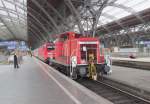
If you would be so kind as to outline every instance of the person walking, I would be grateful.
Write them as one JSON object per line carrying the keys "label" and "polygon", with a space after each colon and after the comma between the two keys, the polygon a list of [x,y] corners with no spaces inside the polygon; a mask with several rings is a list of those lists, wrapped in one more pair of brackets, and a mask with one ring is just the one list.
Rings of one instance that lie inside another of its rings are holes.
{"label": "person walking", "polygon": [[17,55],[15,53],[14,55],[14,68],[19,68],[18,63]]}

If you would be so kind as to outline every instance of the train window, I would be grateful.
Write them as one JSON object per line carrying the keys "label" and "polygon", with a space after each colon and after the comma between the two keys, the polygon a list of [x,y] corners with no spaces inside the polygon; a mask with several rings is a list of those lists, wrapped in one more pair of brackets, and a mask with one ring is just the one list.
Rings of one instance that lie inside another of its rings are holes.
{"label": "train window", "polygon": [[56,49],[52,46],[47,46],[47,49],[49,50],[53,50]]}

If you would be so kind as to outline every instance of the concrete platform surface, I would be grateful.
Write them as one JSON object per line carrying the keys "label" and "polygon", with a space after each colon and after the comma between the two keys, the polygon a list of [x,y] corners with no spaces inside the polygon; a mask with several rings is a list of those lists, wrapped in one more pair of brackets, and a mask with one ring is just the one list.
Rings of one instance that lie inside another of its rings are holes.
{"label": "concrete platform surface", "polygon": [[137,69],[133,68],[122,67],[118,66],[112,66],[112,71],[113,71],[111,75],[104,76],[106,77],[119,82],[122,83],[138,88],[145,90],[150,92],[150,71],[146,70]]}
{"label": "concrete platform surface", "polygon": [[150,57],[137,58],[133,59],[129,58],[115,57],[112,57],[112,60],[120,60],[124,61],[122,60],[127,61],[132,61],[145,62],[150,62]]}
{"label": "concrete platform surface", "polygon": [[13,65],[0,65],[0,104],[112,104],[112,103],[105,99],[97,95],[91,91],[75,82],[65,76],[61,74],[57,71],[49,67],[49,66],[34,58],[26,57],[24,57],[24,61],[22,65],[21,65],[19,69],[15,69],[14,70]]}

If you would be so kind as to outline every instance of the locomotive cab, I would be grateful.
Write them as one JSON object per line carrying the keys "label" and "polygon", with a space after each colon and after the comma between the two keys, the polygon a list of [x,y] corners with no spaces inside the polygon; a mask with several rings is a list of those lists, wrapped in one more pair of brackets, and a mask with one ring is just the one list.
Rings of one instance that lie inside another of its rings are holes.
{"label": "locomotive cab", "polygon": [[79,49],[78,49],[79,51],[77,59],[77,63],[76,67],[77,71],[80,76],[85,77],[87,76],[93,79],[93,75],[97,75],[97,73],[100,73],[102,66],[104,63],[104,58],[102,54],[100,53],[99,48],[99,44],[100,44],[98,40],[95,38],[88,38],[84,37],[79,39],[78,40],[77,44],[79,45]]}
{"label": "locomotive cab", "polygon": [[87,64],[89,59],[89,55],[92,54],[93,54],[94,60],[94,61],[96,64],[98,60],[97,59],[97,42],[79,42],[80,46],[80,58],[81,58],[79,63],[82,64]]}

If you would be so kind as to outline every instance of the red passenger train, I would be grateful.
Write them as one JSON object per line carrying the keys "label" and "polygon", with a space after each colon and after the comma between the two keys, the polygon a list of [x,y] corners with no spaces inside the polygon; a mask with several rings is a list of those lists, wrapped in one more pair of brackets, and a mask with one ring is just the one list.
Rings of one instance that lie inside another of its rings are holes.
{"label": "red passenger train", "polygon": [[34,53],[34,57],[35,56],[42,60],[46,63],[49,64],[49,60],[54,57],[54,48],[55,50],[54,45],[55,47],[54,43],[49,42],[47,43],[46,43],[41,46],[37,49],[35,49],[33,55]]}
{"label": "red passenger train", "polygon": [[[67,32],[57,35],[60,36],[56,39],[54,44],[50,44],[54,46],[49,46],[47,47],[52,47],[49,52],[45,52],[45,50],[44,49],[49,50],[49,48],[44,48],[47,46],[47,44],[42,46],[38,49],[38,57],[43,60],[49,60],[46,62],[50,62],[51,64],[56,66],[62,69],[72,78],[75,79],[79,77],[77,76],[83,77],[87,76],[93,79],[95,79],[98,74],[99,76],[100,71],[106,67],[104,67],[105,63],[104,56],[101,52],[100,54],[100,43],[98,39],[97,38],[89,37],[84,37],[80,34],[79,34],[72,32]],[[43,48],[42,47],[44,46],[46,46]],[[53,56],[50,56],[51,55]]]}

